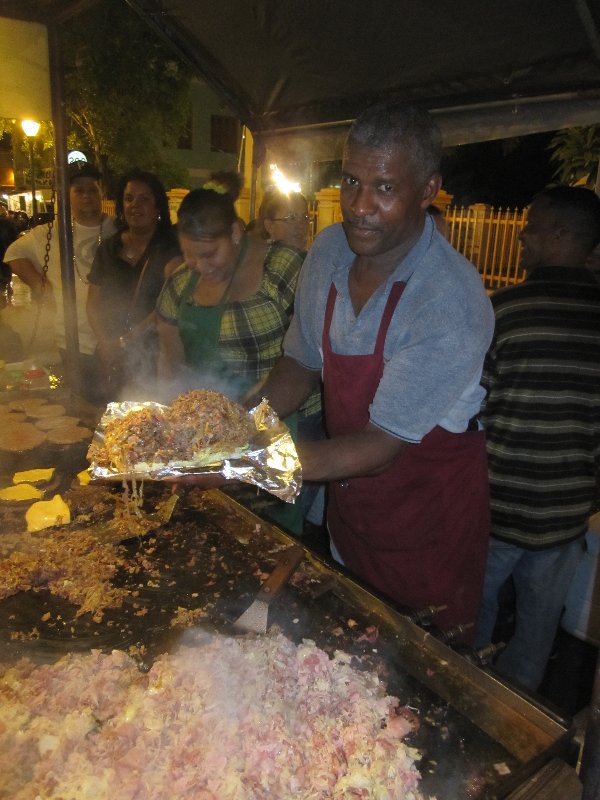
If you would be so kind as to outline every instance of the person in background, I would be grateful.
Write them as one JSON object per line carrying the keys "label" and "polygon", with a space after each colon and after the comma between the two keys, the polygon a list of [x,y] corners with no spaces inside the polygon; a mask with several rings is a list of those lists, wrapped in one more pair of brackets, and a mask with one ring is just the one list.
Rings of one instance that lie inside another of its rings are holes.
{"label": "person in background", "polygon": [[308,249],[310,228],[310,219],[306,198],[299,192],[286,193],[276,190],[272,190],[266,194],[260,206],[257,230],[263,238],[275,241],[280,241],[305,253]]}
{"label": "person in background", "polygon": [[222,170],[210,172],[208,183],[204,184],[203,188],[212,189],[220,193],[226,192],[234,203],[238,200],[243,186],[243,178],[238,172]]}
{"label": "person in background", "polygon": [[[73,258],[79,351],[80,386],[83,396],[95,400],[95,389],[99,380],[97,365],[93,355],[96,347],[96,338],[87,320],[86,309],[89,274],[94,256],[101,243],[115,232],[114,218],[102,212],[101,201],[101,175],[98,169],[88,162],[74,162],[68,166],[70,203],[72,216]],[[37,226],[14,241],[7,250],[5,258],[13,273],[28,285],[31,291],[32,300],[46,310],[54,313],[56,342],[64,361],[66,347],[60,255],[57,226],[53,223]],[[43,277],[47,266],[47,282]]]}
{"label": "person in background", "polygon": [[8,264],[4,263],[4,258],[7,247],[18,237],[15,228],[8,216],[0,216],[0,360],[7,362],[17,362],[22,360],[24,354],[21,336],[11,328],[1,312],[11,303],[12,295],[12,272]]}
{"label": "person in background", "polygon": [[156,378],[157,356],[157,337],[155,327],[154,308],[169,269],[182,262],[175,230],[171,223],[167,196],[163,185],[154,174],[134,169],[121,178],[117,190],[116,208],[117,232],[101,243],[94,259],[89,277],[90,283],[87,306],[88,319],[97,339],[97,352],[102,372],[106,399],[117,399],[126,384],[133,384],[137,392]]}
{"label": "person in background", "polygon": [[489,535],[489,507],[485,439],[475,420],[484,394],[480,381],[484,358],[493,334],[493,313],[481,281],[474,267],[438,235],[427,209],[440,189],[441,134],[429,114],[391,100],[368,109],[352,124],[343,153],[341,199],[343,222],[321,230],[308,252],[298,285],[294,315],[284,341],[284,354],[261,389],[281,417],[298,408],[323,376],[327,440],[297,444],[304,478],[329,483],[327,518],[333,556],[394,602],[416,609],[445,605],[435,618],[439,626],[474,625],[478,614]]}
{"label": "person in background", "polygon": [[496,318],[495,336],[486,361],[483,380],[488,392],[481,416],[487,435],[491,498],[492,532],[477,639],[479,646],[492,642],[502,585],[512,576],[516,599],[515,631],[496,663],[497,671],[532,691],[539,688],[553,644],[569,586],[579,560],[594,499],[600,464],[600,288],[585,265],[589,252],[600,240],[600,199],[589,189],[560,186],[539,192],[529,208],[526,224],[521,233],[521,263],[526,271],[525,282],[498,291],[491,296]]}
{"label": "person in background", "polygon": [[586,266],[592,273],[597,281],[600,282],[600,245],[597,245],[588,255],[586,262]]}
{"label": "person in background", "polygon": [[[266,240],[279,241],[297,249],[305,255],[309,245],[310,222],[307,199],[301,193],[295,192],[286,193],[275,189],[268,192],[261,203],[256,231]],[[298,419],[297,438],[298,442],[321,440],[325,438],[322,410],[321,386],[319,386],[298,410]],[[306,512],[307,520],[318,527],[322,526],[324,519],[324,488],[322,484],[305,482],[298,502]]]}

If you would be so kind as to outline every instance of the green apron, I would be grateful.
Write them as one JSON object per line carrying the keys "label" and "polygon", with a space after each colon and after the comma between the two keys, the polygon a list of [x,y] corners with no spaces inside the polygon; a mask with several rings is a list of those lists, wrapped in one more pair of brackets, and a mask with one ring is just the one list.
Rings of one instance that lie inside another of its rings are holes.
{"label": "green apron", "polygon": [[[183,347],[187,367],[202,374],[225,381],[229,378],[238,391],[237,400],[255,383],[251,378],[241,379],[239,374],[231,375],[219,352],[219,343],[222,320],[227,300],[228,289],[217,306],[200,306],[193,303],[193,294],[200,276],[193,270],[182,294],[178,318],[178,328]],[[270,502],[264,510],[266,516],[276,524],[299,536],[303,529],[303,514],[299,503],[289,504],[269,495]],[[297,433],[297,412],[284,419],[294,440]]]}

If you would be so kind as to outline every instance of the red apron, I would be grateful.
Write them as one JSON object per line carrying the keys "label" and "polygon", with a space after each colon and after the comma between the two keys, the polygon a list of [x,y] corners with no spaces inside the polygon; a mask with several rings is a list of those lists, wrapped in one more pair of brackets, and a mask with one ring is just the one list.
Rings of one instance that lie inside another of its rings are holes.
{"label": "red apron", "polygon": [[[489,502],[487,465],[484,433],[477,431],[453,434],[437,426],[419,444],[411,445],[399,455],[388,469],[380,475],[339,481],[330,484],[327,520],[331,537],[346,565],[364,580],[399,604],[418,610],[433,605],[447,605],[447,610],[436,615],[436,623],[445,628],[476,622],[480,602],[489,536]],[[323,334],[325,411],[328,435],[337,436],[362,430],[369,421],[369,409],[383,373],[383,352],[388,327],[406,284],[398,282],[393,285],[381,320],[374,353],[367,355],[339,355],[332,351],[329,333],[337,292],[333,283],[328,296]]]}

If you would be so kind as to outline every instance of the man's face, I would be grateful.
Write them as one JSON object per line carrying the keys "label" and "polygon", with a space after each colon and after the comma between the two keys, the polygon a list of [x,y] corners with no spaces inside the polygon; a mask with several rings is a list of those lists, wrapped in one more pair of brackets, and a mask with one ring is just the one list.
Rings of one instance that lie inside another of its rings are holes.
{"label": "man's face", "polygon": [[71,180],[70,191],[70,196],[71,208],[73,216],[76,220],[99,216],[101,212],[101,195],[99,183],[93,177],[78,177]]}
{"label": "man's face", "polygon": [[425,209],[431,203],[439,188],[441,178],[435,174],[425,182],[416,180],[414,170],[406,153],[397,147],[370,148],[351,144],[345,150],[342,167],[342,181],[340,199],[344,230],[350,247],[358,255],[375,256],[387,253],[403,245],[411,244],[420,233]]}
{"label": "man's face", "polygon": [[531,270],[538,266],[556,266],[553,262],[553,250],[556,239],[557,226],[555,216],[546,198],[540,197],[532,202],[527,214],[527,221],[519,236],[521,243],[520,265],[526,270]]}

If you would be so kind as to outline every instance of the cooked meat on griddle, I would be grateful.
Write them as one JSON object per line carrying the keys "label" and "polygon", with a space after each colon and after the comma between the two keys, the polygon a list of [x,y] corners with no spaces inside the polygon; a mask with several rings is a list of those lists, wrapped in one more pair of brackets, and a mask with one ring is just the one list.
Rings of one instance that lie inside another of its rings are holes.
{"label": "cooked meat on griddle", "polygon": [[104,609],[120,607],[127,594],[127,590],[112,586],[110,581],[124,561],[113,545],[100,543],[91,530],[66,526],[41,535],[23,534],[24,540],[38,544],[35,548],[28,546],[18,549],[5,558],[0,559],[0,599],[34,588],[45,587],[53,594],[78,605],[76,616],[91,613],[95,622],[101,622]]}

